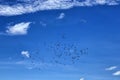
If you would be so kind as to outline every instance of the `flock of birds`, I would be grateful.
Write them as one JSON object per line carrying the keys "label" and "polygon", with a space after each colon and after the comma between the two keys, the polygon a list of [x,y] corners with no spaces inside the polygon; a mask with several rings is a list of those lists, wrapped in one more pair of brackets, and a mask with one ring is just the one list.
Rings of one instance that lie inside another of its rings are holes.
{"label": "flock of birds", "polygon": [[[56,43],[46,44],[46,52],[48,52],[44,54],[44,56],[42,55],[41,57],[41,53],[38,51],[37,51],[30,55],[29,59],[27,59],[30,63],[32,67],[36,67],[40,69],[41,69],[40,65],[41,66],[44,64],[49,63],[53,65],[58,65],[56,64],[63,65],[73,65],[79,63],[81,56],[89,54],[88,53],[88,48],[80,49],[79,45],[74,43],[70,43],[58,42],[54,42]],[[65,36],[62,36],[62,39],[65,39]],[[26,60],[25,58],[24,60]]]}
{"label": "flock of birds", "polygon": [[53,45],[49,46],[49,50],[53,53],[53,63],[60,64],[65,64],[63,65],[69,64],[73,64],[77,63],[80,59],[81,56],[83,55],[87,55],[88,53],[88,48],[83,49],[79,49],[79,45],[78,47],[77,44],[70,44],[59,42],[55,43]]}

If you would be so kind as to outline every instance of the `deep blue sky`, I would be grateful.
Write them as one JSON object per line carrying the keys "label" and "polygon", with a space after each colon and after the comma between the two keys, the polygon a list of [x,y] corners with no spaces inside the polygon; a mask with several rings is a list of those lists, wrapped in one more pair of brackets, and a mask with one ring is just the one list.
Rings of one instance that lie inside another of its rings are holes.
{"label": "deep blue sky", "polygon": [[[120,75],[116,76],[112,74],[120,70],[120,7],[119,5],[115,6],[111,6],[103,5],[102,6],[98,5],[99,6],[85,7],[75,7],[70,9],[64,10],[50,10],[40,11],[33,13],[29,13],[20,15],[6,16],[0,16],[0,32],[5,34],[0,34],[0,79],[5,80],[80,80],[81,77],[82,79],[81,80],[118,80],[120,79]],[[84,55],[81,55],[80,60],[75,64],[71,64],[71,59],[68,59],[68,62],[66,62],[62,61],[64,59],[60,59],[66,66],[62,65],[58,65],[49,61],[54,55],[50,55],[54,53],[52,53],[52,49],[48,49],[50,45],[57,43],[57,42],[64,43],[67,45],[76,44],[77,49],[81,49],[88,48],[88,54]],[[10,35],[5,32],[8,26],[13,26],[16,24],[18,24],[22,22],[31,22],[27,34],[23,35]],[[34,66],[35,65],[30,66],[31,65],[30,59],[23,58],[22,54],[21,56],[21,51],[29,51],[29,54],[34,56],[35,59],[34,64],[39,64],[38,62],[40,61],[38,57],[44,58],[44,62],[40,62],[42,63],[46,63],[46,65],[40,66],[42,65]],[[113,70],[104,70],[107,68],[112,66],[117,66],[117,68]],[[63,18],[59,19],[58,18],[62,12],[64,14]],[[39,53],[36,58],[36,56],[35,52],[38,51]],[[63,40],[63,34],[65,38]],[[40,68],[41,70],[37,69]],[[31,67],[30,69],[29,66]]]}

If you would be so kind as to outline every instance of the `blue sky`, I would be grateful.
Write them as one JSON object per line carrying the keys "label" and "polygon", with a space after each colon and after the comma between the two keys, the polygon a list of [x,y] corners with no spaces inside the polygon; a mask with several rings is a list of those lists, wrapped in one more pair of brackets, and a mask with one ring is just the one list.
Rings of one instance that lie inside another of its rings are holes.
{"label": "blue sky", "polygon": [[119,32],[120,26],[120,10],[119,0],[35,0],[37,1],[31,0],[15,0],[11,1],[7,0],[0,0],[0,79],[5,80],[119,80],[120,78],[120,50],[120,30]]}

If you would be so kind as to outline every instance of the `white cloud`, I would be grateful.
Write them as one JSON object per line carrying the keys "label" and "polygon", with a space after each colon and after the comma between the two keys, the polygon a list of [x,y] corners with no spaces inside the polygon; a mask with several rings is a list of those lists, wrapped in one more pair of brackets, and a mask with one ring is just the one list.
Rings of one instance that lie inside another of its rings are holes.
{"label": "white cloud", "polygon": [[86,80],[84,78],[80,78],[80,80]]}
{"label": "white cloud", "polygon": [[6,33],[9,35],[23,35],[27,34],[28,30],[28,29],[30,26],[29,27],[30,23],[31,22],[25,22],[27,23],[23,22],[21,23],[19,23],[12,26],[7,27]]}
{"label": "white cloud", "polygon": [[113,70],[117,68],[117,66],[112,66],[107,68],[104,70],[109,70],[107,71]]}
{"label": "white cloud", "polygon": [[57,19],[63,19],[65,17],[65,13],[60,13],[60,14]]}
{"label": "white cloud", "polygon": [[22,55],[28,58],[30,57],[30,53],[27,51],[22,51],[21,54]]}
{"label": "white cloud", "polygon": [[115,71],[117,72],[113,73],[114,76],[120,76],[120,71]]}
{"label": "white cloud", "polygon": [[13,5],[9,5],[5,4],[7,5],[3,4],[0,4],[0,15],[3,16],[7,16],[20,15],[22,14],[34,12],[43,10],[47,10],[60,9],[67,9],[78,6],[87,6],[102,5],[117,5],[119,4],[119,0],[86,0],[82,1],[76,0],[34,0],[36,1],[32,0],[26,0],[28,1],[24,0],[20,0],[24,2],[24,4],[18,3]]}

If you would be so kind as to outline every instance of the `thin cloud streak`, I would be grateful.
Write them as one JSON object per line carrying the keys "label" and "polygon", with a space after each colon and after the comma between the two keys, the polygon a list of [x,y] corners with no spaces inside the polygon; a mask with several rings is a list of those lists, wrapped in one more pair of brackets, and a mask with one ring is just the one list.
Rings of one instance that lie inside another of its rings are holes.
{"label": "thin cloud streak", "polygon": [[105,69],[105,70],[109,71],[113,70],[117,68],[117,66],[112,66]]}

